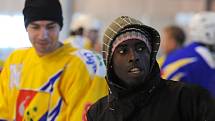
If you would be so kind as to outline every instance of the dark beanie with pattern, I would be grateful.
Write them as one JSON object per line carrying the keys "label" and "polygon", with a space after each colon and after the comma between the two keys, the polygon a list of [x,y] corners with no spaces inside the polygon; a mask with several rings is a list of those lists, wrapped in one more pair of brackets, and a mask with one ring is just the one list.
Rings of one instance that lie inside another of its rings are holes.
{"label": "dark beanie with pattern", "polygon": [[[159,48],[160,42],[160,36],[158,32],[153,28],[149,26],[145,25],[140,21],[131,17],[127,16],[122,16],[117,18],[107,27],[107,28],[104,34],[103,41],[103,48],[102,52],[103,54],[103,58],[108,70],[110,66],[113,52],[112,52],[114,47],[114,43],[120,35],[125,34],[127,31],[130,32],[138,33],[139,32],[143,34],[147,38],[149,38],[149,43],[148,47],[150,48],[152,64],[153,64],[156,59],[156,56]],[[137,35],[136,37],[138,37]],[[147,46],[147,43],[146,44]]]}
{"label": "dark beanie with pattern", "polygon": [[58,23],[62,29],[63,24],[63,20],[61,4],[60,4],[59,0],[26,0],[25,3],[25,5],[23,11],[25,27],[26,27],[26,29],[30,22],[40,20],[50,20]]}

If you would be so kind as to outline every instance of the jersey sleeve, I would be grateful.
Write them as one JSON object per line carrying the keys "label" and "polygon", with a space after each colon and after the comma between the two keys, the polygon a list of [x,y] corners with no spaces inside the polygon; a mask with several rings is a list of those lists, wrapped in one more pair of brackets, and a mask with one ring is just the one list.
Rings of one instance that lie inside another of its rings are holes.
{"label": "jersey sleeve", "polygon": [[[6,121],[7,120],[12,120],[10,116],[10,108],[9,110],[10,105],[9,107],[10,102],[9,98],[11,97],[9,97],[10,93],[9,95],[10,88],[9,75],[10,71],[9,67],[10,69],[10,61],[13,55],[11,54],[7,60],[6,61],[3,67],[3,69],[0,75],[0,98],[1,96],[0,101],[0,120]],[[12,84],[11,82],[11,86],[13,86]]]}
{"label": "jersey sleeve", "polygon": [[[66,67],[63,75],[62,82],[66,82],[67,83],[62,83],[61,87],[63,91],[64,99],[68,106],[67,111],[67,119],[65,120],[75,120],[77,121],[86,120],[86,113],[89,107],[96,101],[107,94],[107,85],[105,80],[103,76],[96,74],[97,70],[97,63],[94,58],[96,56],[89,53],[84,53],[82,50],[82,55],[77,55],[77,53],[75,53],[76,55]],[[80,54],[80,50],[78,53]]]}
{"label": "jersey sleeve", "polygon": [[8,107],[7,98],[8,98],[7,95],[7,89],[8,91],[7,86],[6,79],[4,78],[6,74],[5,69],[3,69],[2,73],[1,71],[0,82],[0,98],[1,96],[0,101],[0,120],[4,120],[3,121],[7,119],[9,119],[9,109],[6,107]]}
{"label": "jersey sleeve", "polygon": [[20,71],[22,65],[20,64],[22,60],[23,60],[25,56],[24,56],[27,48],[24,48],[20,49],[13,51],[7,59],[4,64],[3,69],[0,75],[0,120],[14,120],[15,116],[14,115],[13,116],[15,107],[16,101],[17,87],[19,86],[19,82],[21,70]]}

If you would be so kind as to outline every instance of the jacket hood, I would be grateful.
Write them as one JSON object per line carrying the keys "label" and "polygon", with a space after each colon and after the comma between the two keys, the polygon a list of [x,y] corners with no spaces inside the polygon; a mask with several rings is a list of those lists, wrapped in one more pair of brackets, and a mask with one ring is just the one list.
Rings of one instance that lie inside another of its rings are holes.
{"label": "jacket hood", "polygon": [[[157,66],[156,57],[159,48],[160,42],[160,36],[158,32],[153,28],[145,25],[141,22],[140,21],[135,19],[128,16],[122,16],[117,18],[107,27],[107,28],[104,34],[103,41],[103,49],[102,54],[103,52],[103,58],[107,68],[107,77],[106,75],[107,82],[110,88],[110,93],[119,93],[115,91],[118,90],[123,90],[124,87],[114,82],[113,75],[114,74],[112,68],[111,70],[112,50],[112,45],[118,35],[120,35],[123,30],[130,28],[136,28],[149,33],[150,35],[150,43],[152,48],[151,53],[151,63],[150,70],[152,73],[152,70],[156,69],[157,74],[159,74],[159,67]],[[154,66],[155,64],[156,68]],[[151,76],[151,73],[150,74]]]}

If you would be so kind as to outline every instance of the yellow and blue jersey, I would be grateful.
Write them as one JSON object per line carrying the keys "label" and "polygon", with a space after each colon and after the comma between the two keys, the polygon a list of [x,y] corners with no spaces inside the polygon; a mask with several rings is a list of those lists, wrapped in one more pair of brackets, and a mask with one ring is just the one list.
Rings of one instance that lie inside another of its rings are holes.
{"label": "yellow and blue jersey", "polygon": [[164,78],[169,80],[182,81],[186,83],[195,84],[199,85],[207,89],[215,96],[215,63],[210,52],[207,48],[202,45],[198,43],[193,43],[181,49],[175,51],[169,54],[166,58],[162,66],[161,67],[161,76]]}
{"label": "yellow and blue jersey", "polygon": [[105,74],[105,67],[101,60],[99,60],[99,56],[95,55],[91,51],[83,50],[77,50],[73,48],[68,44],[66,44],[61,47],[53,52],[45,56],[39,57],[33,48],[19,49],[12,53],[9,57],[5,63],[4,68],[0,76],[0,120],[11,120],[22,121],[26,120],[49,121],[85,121],[85,113],[89,106],[103,96],[108,94],[106,82],[104,78]]}

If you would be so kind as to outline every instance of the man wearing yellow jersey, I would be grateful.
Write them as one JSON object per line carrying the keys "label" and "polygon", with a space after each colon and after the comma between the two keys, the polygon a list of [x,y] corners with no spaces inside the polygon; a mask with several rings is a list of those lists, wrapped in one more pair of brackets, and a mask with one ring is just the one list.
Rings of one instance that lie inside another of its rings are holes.
{"label": "man wearing yellow jersey", "polygon": [[92,52],[84,50],[77,50],[73,48],[68,44],[63,44],[58,40],[60,31],[63,25],[62,9],[58,0],[26,0],[24,10],[23,8],[24,19],[26,30],[33,47],[29,48],[21,49],[14,51],[9,57],[5,63],[4,68],[0,76],[0,121],[68,121],[78,121],[85,120],[85,114],[90,105],[99,98],[106,94],[107,91],[106,84],[103,77],[105,76],[104,65],[98,56],[94,55]]}

